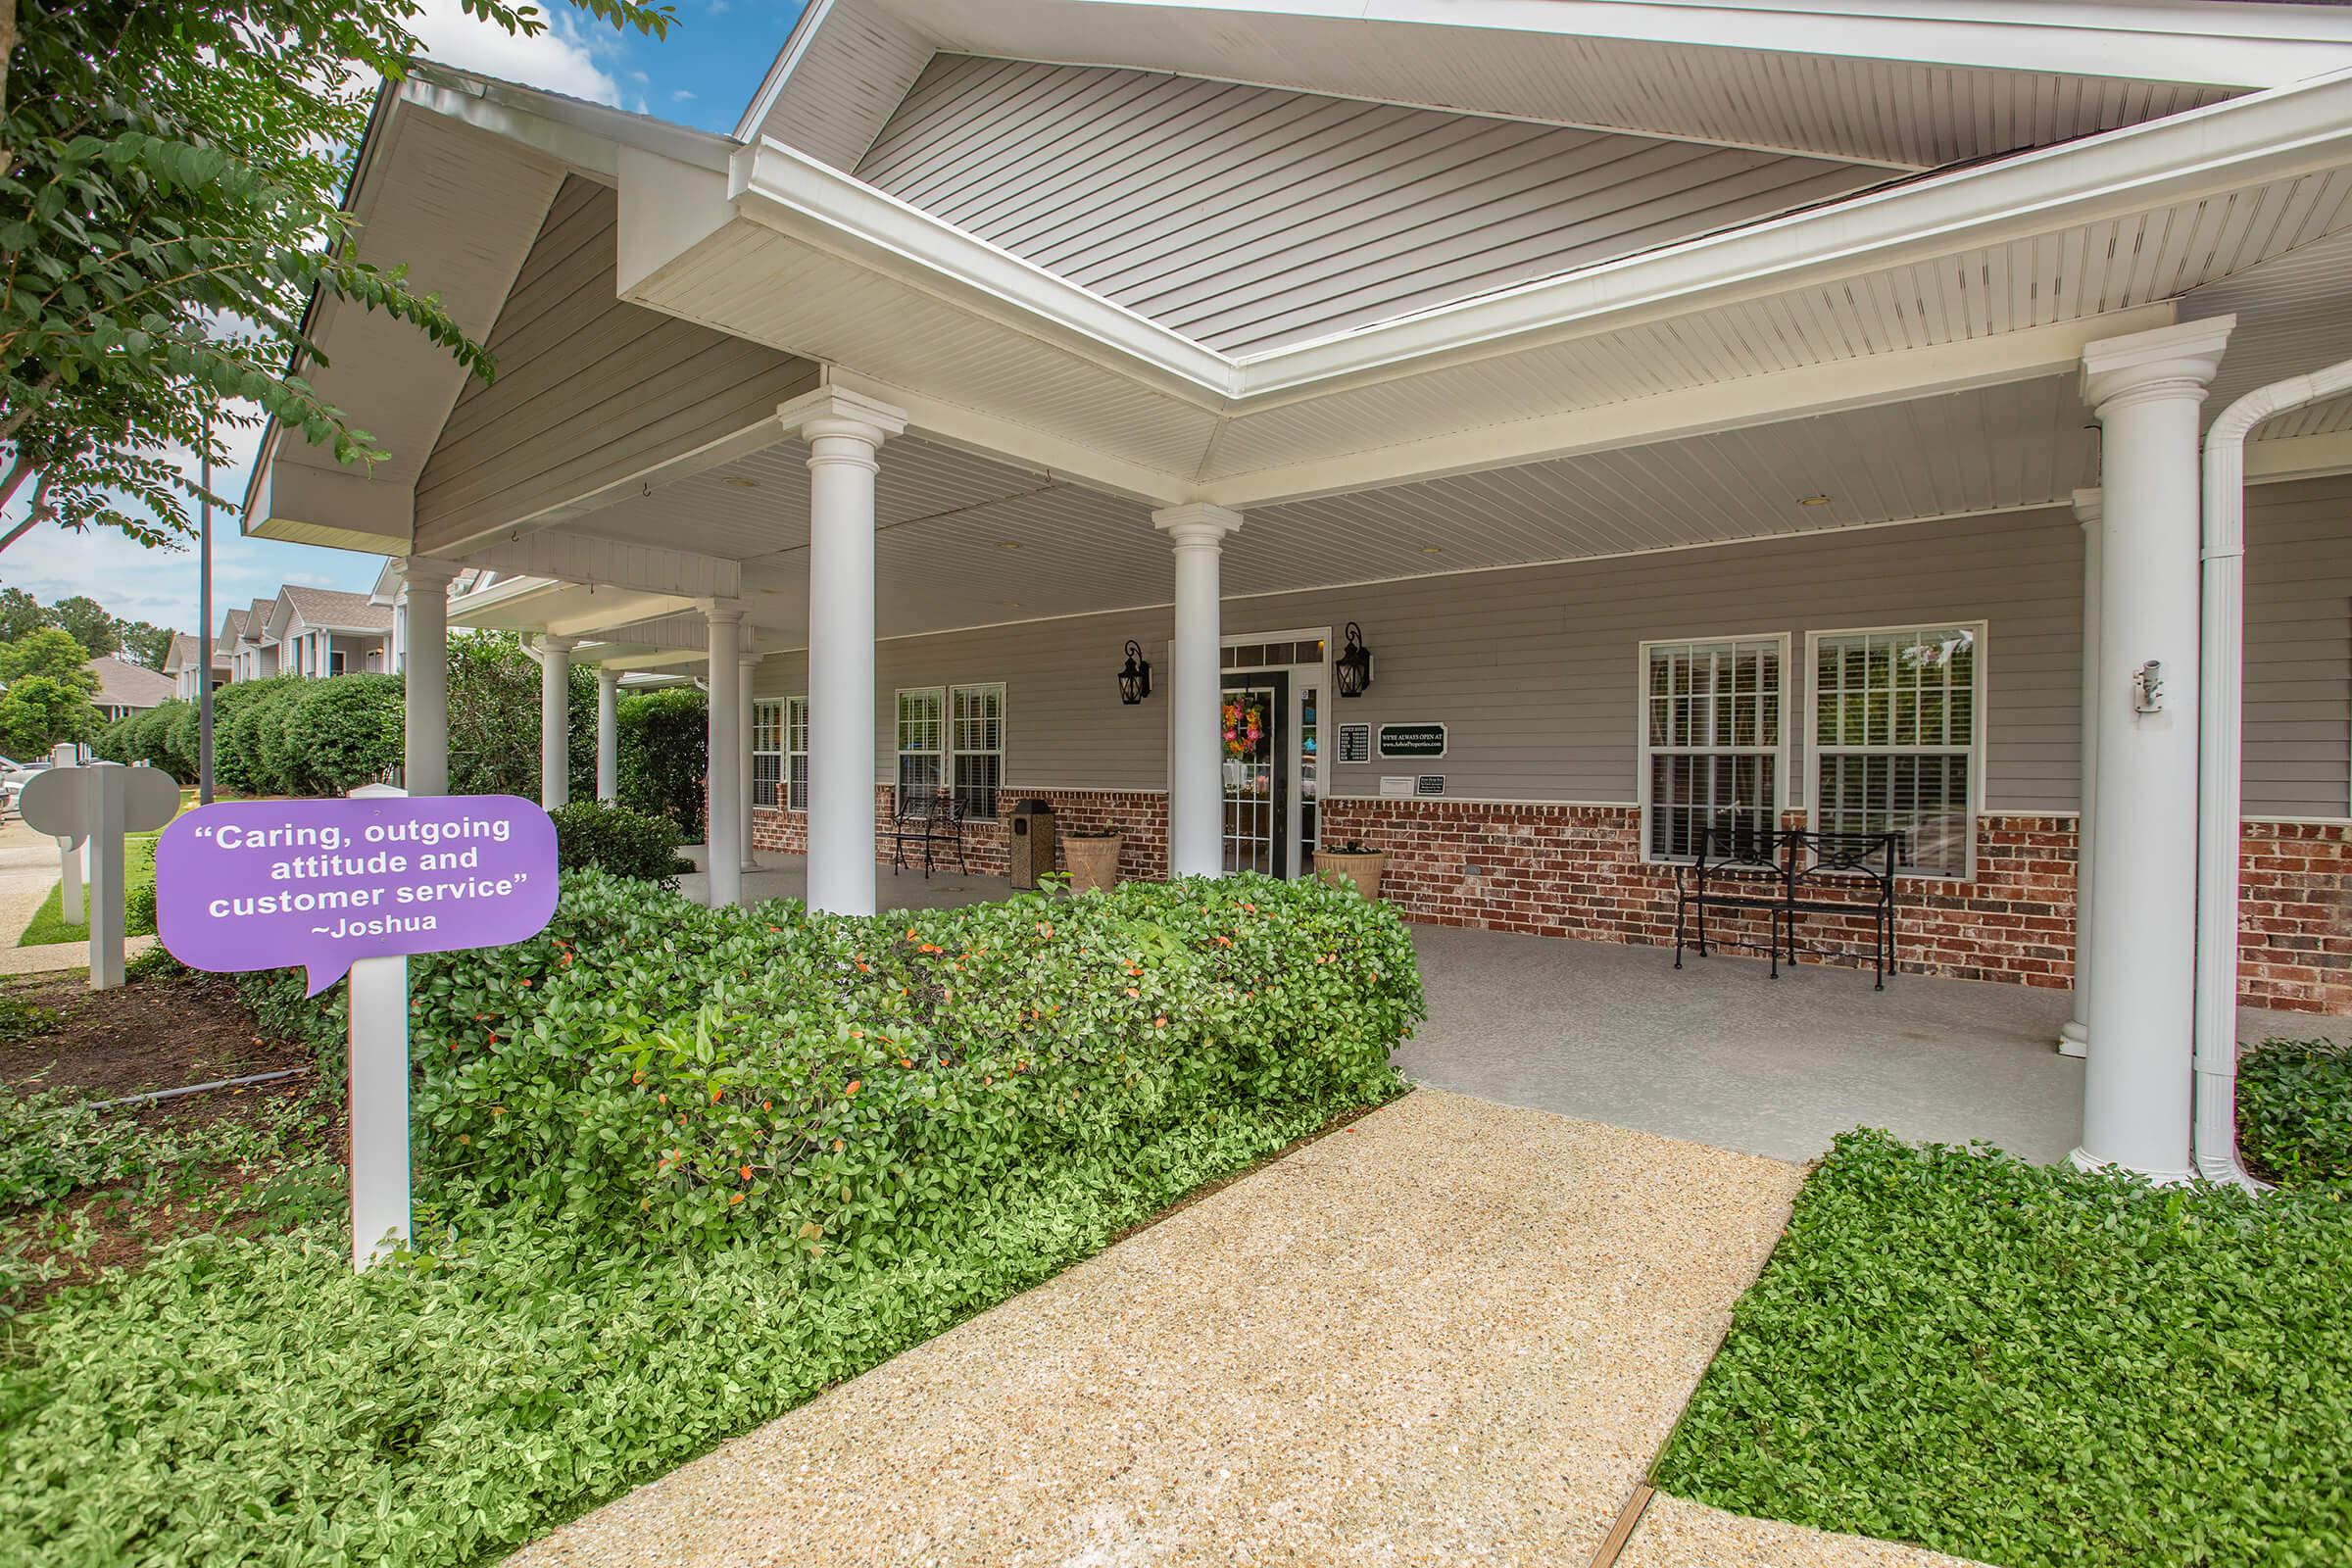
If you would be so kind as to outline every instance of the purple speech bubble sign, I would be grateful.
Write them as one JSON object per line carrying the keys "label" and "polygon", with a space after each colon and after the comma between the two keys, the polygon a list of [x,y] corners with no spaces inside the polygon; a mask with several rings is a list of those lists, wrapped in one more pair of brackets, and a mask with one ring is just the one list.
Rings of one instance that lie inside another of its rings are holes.
{"label": "purple speech bubble sign", "polygon": [[310,996],[336,982],[358,958],[495,947],[526,939],[546,927],[556,906],[559,884],[555,826],[543,808],[516,796],[481,796],[231,802],[201,808],[172,821],[158,841],[155,858],[159,940],[174,956],[194,969],[229,972],[299,966],[307,969]]}

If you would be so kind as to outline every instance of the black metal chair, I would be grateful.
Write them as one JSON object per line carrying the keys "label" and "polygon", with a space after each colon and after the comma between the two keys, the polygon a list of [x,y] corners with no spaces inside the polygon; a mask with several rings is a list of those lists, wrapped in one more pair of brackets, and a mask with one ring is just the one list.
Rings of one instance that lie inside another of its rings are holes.
{"label": "black metal chair", "polygon": [[952,791],[941,790],[933,793],[900,797],[893,817],[893,875],[903,869],[908,844],[920,843],[923,874],[927,880],[934,866],[935,848],[953,843],[959,872],[967,871],[963,839],[964,811],[962,801]]}

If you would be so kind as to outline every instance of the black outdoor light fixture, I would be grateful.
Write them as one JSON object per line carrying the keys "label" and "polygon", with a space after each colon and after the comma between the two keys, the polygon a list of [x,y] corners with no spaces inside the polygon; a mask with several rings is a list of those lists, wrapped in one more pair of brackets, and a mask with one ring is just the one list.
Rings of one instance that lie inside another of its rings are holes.
{"label": "black outdoor light fixture", "polygon": [[1360,628],[1351,620],[1346,626],[1347,646],[1336,662],[1336,672],[1339,695],[1344,698],[1360,697],[1372,682],[1373,655],[1362,643]]}
{"label": "black outdoor light fixture", "polygon": [[1139,705],[1151,695],[1151,664],[1142,659],[1142,651],[1137,641],[1129,640],[1125,645],[1126,663],[1117,676],[1122,704],[1130,706]]}

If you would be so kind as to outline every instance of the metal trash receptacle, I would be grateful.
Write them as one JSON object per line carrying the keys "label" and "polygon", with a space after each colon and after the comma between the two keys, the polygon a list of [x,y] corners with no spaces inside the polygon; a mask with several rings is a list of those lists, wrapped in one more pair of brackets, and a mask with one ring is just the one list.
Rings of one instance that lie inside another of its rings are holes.
{"label": "metal trash receptacle", "polygon": [[1055,865],[1054,817],[1050,802],[1035,798],[1018,801],[1011,811],[1008,833],[1008,876],[1015,890],[1035,890],[1043,878],[1052,875]]}

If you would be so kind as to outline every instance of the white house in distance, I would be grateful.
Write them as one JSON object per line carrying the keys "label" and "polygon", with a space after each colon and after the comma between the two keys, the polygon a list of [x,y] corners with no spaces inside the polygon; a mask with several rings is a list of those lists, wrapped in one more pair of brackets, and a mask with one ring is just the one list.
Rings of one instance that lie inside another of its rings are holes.
{"label": "white house in distance", "polygon": [[[188,633],[175,633],[163,667],[163,673],[173,681],[172,697],[195,702],[200,695],[202,651],[199,637]],[[233,678],[233,664],[229,643],[223,638],[215,638],[212,649],[212,682],[216,690],[230,683]],[[241,625],[241,612],[230,612],[231,615],[238,616]]]}
{"label": "white house in distance", "polygon": [[[874,906],[874,821],[900,789],[955,789],[996,857],[1014,797],[1051,797],[1064,820],[1126,827],[1129,875],[1301,870],[1320,845],[1359,839],[1391,853],[1386,894],[1409,918],[1622,942],[1671,942],[1676,863],[1727,829],[1899,832],[1898,956],[1905,969],[2073,989],[2087,1060],[2082,1160],[2228,1174],[2231,1003],[2352,1010],[2352,404],[2329,369],[2352,356],[2352,13],[2339,7],[2117,0],[1531,5],[1502,0],[835,0],[810,6],[729,137],[428,66],[382,100],[351,194],[367,260],[407,263],[498,356],[487,386],[394,321],[325,303],[319,386],[393,453],[366,474],[272,430],[246,516],[260,534],[404,557],[412,585],[495,568],[469,617],[540,635],[551,666],[705,667],[711,695],[713,895],[733,898],[743,834],[806,855],[815,906]],[[444,779],[442,685],[411,678],[411,788]],[[746,733],[792,786],[745,813]],[[438,593],[409,599],[412,641],[443,634]],[[1149,698],[1121,701],[1129,645],[1153,670]],[[1360,696],[1337,688],[1351,637],[1371,658]]]}
{"label": "white house in distance", "polygon": [[[403,639],[405,602],[409,588],[398,559],[389,559],[384,564],[368,597],[368,603],[389,620],[384,667],[392,672],[401,672],[407,668],[407,649]],[[457,598],[495,574],[475,569],[467,569],[458,573],[447,586],[444,597]]]}
{"label": "white house in distance", "polygon": [[216,660],[226,660],[230,680],[254,680],[283,673],[321,677],[349,673],[385,671],[392,666],[393,611],[365,594],[288,584],[272,599],[255,599],[247,609],[227,611],[216,644]]}

